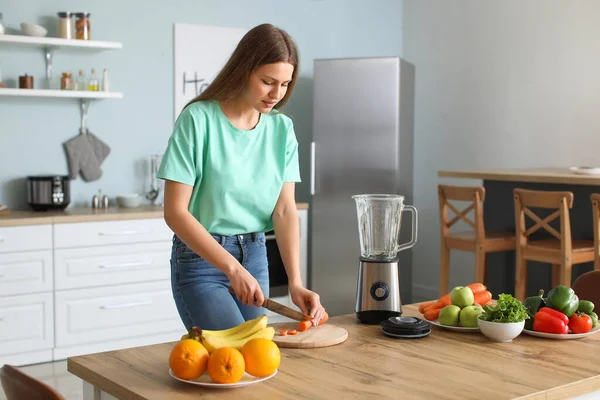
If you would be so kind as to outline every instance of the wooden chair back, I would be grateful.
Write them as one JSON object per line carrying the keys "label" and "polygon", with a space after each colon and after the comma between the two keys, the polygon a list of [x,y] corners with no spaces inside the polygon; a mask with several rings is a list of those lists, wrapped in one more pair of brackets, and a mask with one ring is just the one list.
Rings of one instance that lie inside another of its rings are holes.
{"label": "wooden chair back", "polygon": [[591,195],[591,199],[593,211],[593,221],[594,243],[595,260],[594,267],[594,271],[600,271],[600,193],[596,193]]}
{"label": "wooden chair back", "polygon": [[[513,190],[514,196],[516,224],[516,232],[517,242],[522,246],[527,245],[528,237],[542,228],[561,242],[561,249],[563,253],[570,252],[572,248],[569,211],[573,205],[574,196],[572,192],[546,191],[540,191],[521,189],[518,188]],[[531,208],[556,209],[554,212],[543,219],[531,210]],[[558,218],[560,218],[560,232],[548,224]],[[526,215],[536,223],[528,229],[527,226]]]}
{"label": "wooden chair back", "polygon": [[572,286],[572,288],[580,299],[581,300],[588,300],[592,302],[596,305],[600,304],[600,271],[590,271],[579,276],[575,281]]}
{"label": "wooden chair back", "polygon": [[[440,212],[441,232],[443,237],[450,235],[450,228],[459,221],[463,221],[473,229],[475,233],[476,241],[481,242],[485,241],[485,235],[483,215],[483,202],[485,199],[485,187],[468,187],[445,185],[438,185],[438,195]],[[462,210],[458,210],[450,201],[466,201],[471,203],[467,207]],[[454,213],[454,217],[450,220],[448,214],[448,208]],[[475,212],[472,220],[466,216],[471,211]]]}
{"label": "wooden chair back", "polygon": [[66,400],[60,394],[51,387],[16,368],[10,365],[4,365],[0,370],[0,380],[7,400],[20,400],[24,399],[47,400]]}

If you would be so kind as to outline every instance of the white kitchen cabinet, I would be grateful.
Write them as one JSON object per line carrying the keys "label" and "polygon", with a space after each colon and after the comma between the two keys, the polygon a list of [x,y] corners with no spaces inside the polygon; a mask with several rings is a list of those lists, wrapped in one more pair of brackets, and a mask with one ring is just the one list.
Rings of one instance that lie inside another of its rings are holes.
{"label": "white kitchen cabinet", "polygon": [[145,243],[77,248],[55,250],[54,262],[55,278],[55,290],[79,288],[160,280],[170,280],[170,264],[171,240],[155,243]]}
{"label": "white kitchen cabinet", "polygon": [[47,225],[24,226],[8,227],[0,227],[0,253],[15,252],[38,250],[52,250],[52,228],[49,224]]}
{"label": "white kitchen cabinet", "polygon": [[47,293],[0,297],[0,364],[11,363],[21,365],[29,363],[52,361],[52,349],[54,345],[53,300],[52,292]]}
{"label": "white kitchen cabinet", "polygon": [[0,296],[32,293],[41,292],[52,292],[53,288],[52,279],[52,250],[45,250],[43,251],[35,251],[0,254]]}
{"label": "white kitchen cabinet", "polygon": [[54,246],[56,249],[63,248],[74,248],[92,246],[99,246],[121,244],[150,242],[161,241],[170,241],[173,235],[170,229],[162,218],[149,219],[109,221],[54,224]]}

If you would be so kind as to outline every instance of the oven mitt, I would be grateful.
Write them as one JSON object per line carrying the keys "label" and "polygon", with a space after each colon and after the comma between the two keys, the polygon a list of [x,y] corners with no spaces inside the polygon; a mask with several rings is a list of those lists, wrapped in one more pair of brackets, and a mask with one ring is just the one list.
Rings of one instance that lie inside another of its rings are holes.
{"label": "oven mitt", "polygon": [[71,180],[76,179],[79,173],[81,173],[82,179],[89,182],[99,179],[102,175],[102,171],[91,142],[86,135],[80,133],[79,135],[71,139],[64,143],[64,147],[66,152],[69,168],[69,176]]}
{"label": "oven mitt", "polygon": [[88,130],[86,136],[90,142],[99,165],[101,165],[110,153],[111,150],[110,147],[103,142],[96,136]]}

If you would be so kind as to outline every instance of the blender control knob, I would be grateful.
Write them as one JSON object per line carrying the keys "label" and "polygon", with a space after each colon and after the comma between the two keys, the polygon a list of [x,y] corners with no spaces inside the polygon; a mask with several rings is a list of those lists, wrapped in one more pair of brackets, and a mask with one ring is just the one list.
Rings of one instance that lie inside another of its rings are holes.
{"label": "blender control knob", "polygon": [[376,282],[371,286],[370,291],[370,293],[373,299],[377,301],[382,301],[386,299],[389,295],[390,291],[388,285],[383,282],[379,281],[380,282]]}

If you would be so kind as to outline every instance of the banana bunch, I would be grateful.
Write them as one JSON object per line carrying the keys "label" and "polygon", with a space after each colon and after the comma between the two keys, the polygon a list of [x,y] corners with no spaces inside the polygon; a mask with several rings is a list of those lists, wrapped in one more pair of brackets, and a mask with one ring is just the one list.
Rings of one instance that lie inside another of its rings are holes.
{"label": "banana bunch", "polygon": [[264,338],[272,341],[275,332],[273,327],[267,327],[268,319],[266,315],[261,315],[260,317],[243,323],[230,329],[222,330],[203,330],[197,327],[193,327],[188,334],[182,336],[181,340],[191,338],[200,342],[207,350],[210,353],[222,347],[231,347],[240,350],[247,341],[256,338]]}

